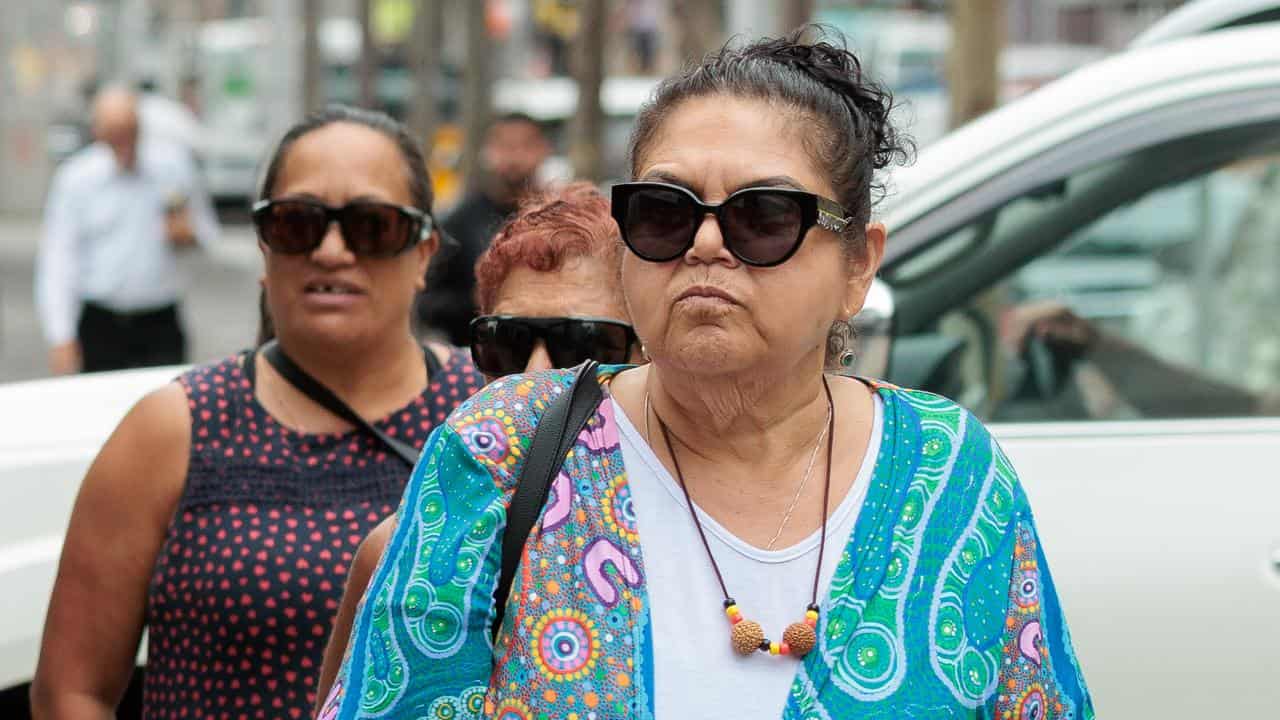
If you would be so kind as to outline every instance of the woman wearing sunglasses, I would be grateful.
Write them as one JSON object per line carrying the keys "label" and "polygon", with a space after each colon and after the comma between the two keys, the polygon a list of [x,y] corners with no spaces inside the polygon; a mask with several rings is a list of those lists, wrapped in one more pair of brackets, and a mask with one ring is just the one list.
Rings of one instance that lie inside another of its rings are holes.
{"label": "woman wearing sunglasses", "polygon": [[[511,219],[500,229],[476,264],[477,305],[482,314],[472,322],[471,353],[476,364],[491,381],[507,375],[574,366],[589,358],[606,365],[641,361],[640,346],[629,323],[618,277],[623,247],[606,198],[590,184],[579,182],[526,200]],[[372,531],[356,555],[320,677],[320,694],[326,694],[342,660],[356,606],[396,524],[391,516]]]}
{"label": "woman wearing sunglasses", "polygon": [[411,333],[411,306],[439,240],[432,223],[430,183],[418,145],[396,122],[381,114],[334,107],[289,130],[271,159],[253,216],[266,266],[262,281],[277,343],[261,350],[191,370],[141,401],[122,422],[89,471],[75,505],[48,616],[33,695],[36,717],[112,717],[134,664],[141,632],[149,631],[143,712],[146,717],[303,717],[311,713],[324,646],[354,553],[365,534],[395,508],[412,466],[373,433],[331,412],[278,367],[274,351],[328,389],[357,415],[416,455],[435,426],[483,383],[464,349],[420,346]]}
{"label": "woman wearing sunglasses", "polygon": [[860,309],[882,255],[886,230],[870,220],[874,175],[903,152],[888,121],[891,103],[844,48],[795,36],[723,50],[662,85],[638,117],[631,145],[634,181],[613,188],[613,212],[629,251],[622,260],[620,287],[650,363],[637,368],[602,367],[605,397],[563,464],[523,552],[495,643],[489,633],[502,543],[494,540],[543,411],[575,376],[563,370],[507,377],[491,385],[454,415],[424,454],[397,526],[354,626],[346,669],[335,683],[325,718],[446,716],[634,718],[1091,717],[1092,711],[1025,496],[1006,458],[978,420],[946,399],[834,373],[852,363],[847,321]]}

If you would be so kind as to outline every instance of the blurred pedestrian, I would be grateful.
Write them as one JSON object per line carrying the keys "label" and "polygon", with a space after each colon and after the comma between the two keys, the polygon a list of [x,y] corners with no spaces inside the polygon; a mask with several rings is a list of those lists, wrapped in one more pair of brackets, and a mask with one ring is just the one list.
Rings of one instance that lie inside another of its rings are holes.
{"label": "blurred pedestrian", "polygon": [[289,131],[272,156],[254,215],[266,268],[263,279],[276,341],[262,348],[192,370],[141,400],[123,420],[90,468],[75,503],[49,610],[32,696],[36,717],[110,717],[128,678],[143,630],[149,632],[143,716],[153,718],[232,716],[298,718],[310,714],[325,642],[357,544],[397,504],[417,453],[434,427],[483,383],[464,349],[420,345],[411,334],[411,307],[439,238],[433,227],[431,186],[419,146],[399,124],[382,114],[337,107],[314,116]]}
{"label": "blurred pedestrian", "polygon": [[96,96],[93,107],[94,143],[70,157],[56,174],[47,198],[43,236],[36,262],[36,303],[50,349],[49,363],[52,373],[63,374],[181,363],[186,361],[186,340],[179,317],[182,286],[175,260],[180,251],[213,243],[219,231],[215,213],[201,186],[189,154],[179,146],[151,137],[141,125],[138,96],[122,88],[107,88]]}
{"label": "blurred pedestrian", "polygon": [[625,0],[620,11],[625,12],[625,33],[631,45],[636,73],[644,75],[652,74],[656,70],[658,46],[660,35],[663,5],[657,0]]}
{"label": "blurred pedestrian", "polygon": [[[570,367],[590,358],[602,363],[638,362],[642,360],[639,344],[631,327],[619,281],[622,244],[606,198],[592,184],[580,182],[527,199],[513,218],[502,227],[476,265],[477,297],[482,315],[472,323],[471,355],[490,381],[514,373]],[[326,654],[320,682],[320,697],[327,695],[346,650],[348,637],[357,605],[396,523],[391,515],[370,534],[357,553]]]}
{"label": "blurred pedestrian", "polygon": [[428,278],[429,292],[420,299],[418,312],[420,325],[426,333],[440,337],[455,345],[466,345],[469,335],[469,323],[475,316],[475,265],[499,226],[511,215],[524,197],[538,189],[537,180],[539,169],[550,154],[550,144],[541,127],[533,118],[521,113],[510,113],[496,118],[486,131],[482,152],[481,176],[470,191],[442,223],[447,234],[455,240],[456,246],[444,250],[433,265]]}
{"label": "blurred pedestrian", "polygon": [[184,102],[165,95],[153,80],[145,80],[139,84],[139,113],[143,127],[150,138],[161,140],[183,147],[197,160],[204,154],[204,143],[207,132],[190,106]]}

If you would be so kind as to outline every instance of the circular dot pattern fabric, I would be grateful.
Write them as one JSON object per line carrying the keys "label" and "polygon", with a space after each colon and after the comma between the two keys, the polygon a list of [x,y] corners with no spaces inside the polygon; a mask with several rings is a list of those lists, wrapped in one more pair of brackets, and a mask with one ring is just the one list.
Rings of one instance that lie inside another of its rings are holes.
{"label": "circular dot pattern fabric", "polygon": [[[192,442],[187,484],[158,557],[150,586],[147,619],[149,642],[144,698],[145,718],[303,718],[312,715],[319,669],[352,558],[365,535],[396,508],[411,471],[401,459],[361,431],[325,435],[303,434],[281,425],[260,405],[237,357],[185,373],[179,380],[187,394],[192,420]],[[484,383],[465,351],[454,349],[447,363],[414,401],[375,423],[384,432],[421,448],[432,430]]]}

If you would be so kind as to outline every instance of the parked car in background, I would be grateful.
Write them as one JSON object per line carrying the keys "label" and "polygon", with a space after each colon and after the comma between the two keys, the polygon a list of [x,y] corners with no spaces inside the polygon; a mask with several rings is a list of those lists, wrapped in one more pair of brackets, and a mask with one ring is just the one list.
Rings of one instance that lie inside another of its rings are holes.
{"label": "parked car in background", "polygon": [[0,717],[24,717],[27,685],[33,675],[46,611],[72,506],[88,466],[123,416],[144,394],[174,379],[184,368],[176,367],[81,375],[73,377],[0,385],[0,464],[0,506],[5,514],[0,526],[0,642]]}
{"label": "parked car in background", "polygon": [[1147,29],[1131,42],[1130,47],[1143,47],[1204,33],[1270,22],[1280,21],[1280,3],[1275,0],[1191,0],[1162,18]]}
{"label": "parked car in background", "polygon": [[[1280,24],[1264,23],[1136,48],[1076,72],[955,131],[922,151],[915,165],[892,173],[890,198],[879,211],[890,237],[877,294],[864,321],[865,373],[953,395],[989,422],[1026,483],[1072,629],[1073,640],[1101,716],[1180,718],[1274,716],[1280,693],[1280,479],[1274,459],[1280,448],[1280,367],[1280,161]],[[1124,351],[1067,352],[1016,333],[1018,314],[1045,300],[1059,303],[1123,344]]]}

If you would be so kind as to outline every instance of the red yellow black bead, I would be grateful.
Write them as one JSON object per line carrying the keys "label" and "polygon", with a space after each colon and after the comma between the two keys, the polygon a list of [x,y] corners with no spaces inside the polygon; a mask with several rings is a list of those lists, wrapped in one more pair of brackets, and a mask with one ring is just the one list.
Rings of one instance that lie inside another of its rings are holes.
{"label": "red yellow black bead", "polygon": [[757,650],[772,655],[792,655],[801,659],[817,645],[817,638],[815,629],[819,613],[812,604],[806,614],[804,621],[793,623],[787,627],[781,642],[774,642],[764,636],[761,626],[755,622],[744,618],[733,599],[726,599],[725,604],[725,612],[732,625],[731,636],[733,646],[736,652],[742,655],[748,655]]}

